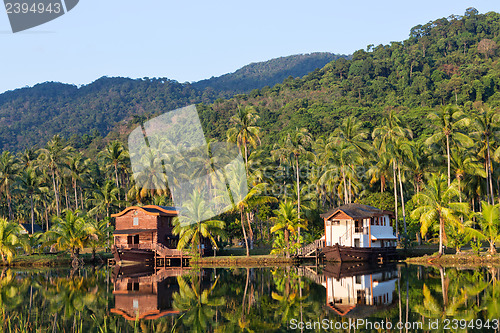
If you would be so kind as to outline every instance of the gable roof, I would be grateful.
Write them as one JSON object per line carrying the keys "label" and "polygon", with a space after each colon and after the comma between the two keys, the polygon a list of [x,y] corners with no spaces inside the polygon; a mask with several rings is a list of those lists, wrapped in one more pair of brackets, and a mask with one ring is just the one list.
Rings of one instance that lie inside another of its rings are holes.
{"label": "gable roof", "polygon": [[323,218],[329,218],[338,212],[342,212],[354,219],[362,218],[366,218],[375,216],[379,216],[387,214],[390,216],[393,216],[393,213],[389,211],[385,211],[371,206],[354,203],[349,204],[345,205],[332,209],[326,213],[319,215]]}
{"label": "gable roof", "polygon": [[118,217],[123,215],[132,210],[139,210],[149,215],[160,216],[177,216],[179,211],[179,209],[175,207],[162,206],[154,205],[147,205],[145,206],[131,206],[126,208],[122,211],[116,214],[112,214],[111,217]]}
{"label": "gable roof", "polygon": [[[20,223],[21,227],[27,232],[25,233],[31,234],[31,229],[32,231],[31,224],[32,223]],[[41,226],[35,223],[33,228],[35,233],[38,232],[43,232],[43,230]]]}

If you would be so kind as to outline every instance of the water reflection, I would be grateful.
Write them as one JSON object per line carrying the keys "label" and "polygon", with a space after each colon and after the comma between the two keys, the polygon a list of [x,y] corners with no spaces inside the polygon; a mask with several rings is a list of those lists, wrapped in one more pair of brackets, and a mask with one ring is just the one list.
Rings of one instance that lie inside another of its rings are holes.
{"label": "water reflection", "polygon": [[328,263],[324,269],[324,273],[326,280],[323,284],[326,289],[326,303],[328,308],[338,315],[359,318],[365,318],[393,305],[395,300],[397,276],[397,269],[395,265],[381,266],[371,266],[367,263],[359,263],[353,264],[345,263],[341,264],[337,263]]}
{"label": "water reflection", "polygon": [[[411,322],[422,322],[424,329],[433,321],[449,319],[478,320],[496,319],[500,317],[500,274],[497,268],[464,269],[429,266],[375,266],[357,265],[342,265],[260,268],[224,268],[168,270],[155,271],[151,268],[129,266],[114,270],[107,268],[86,268],[73,272],[64,269],[24,270],[0,270],[0,332],[251,332],[278,332],[301,331],[293,329],[290,322],[321,322],[344,323],[355,318],[363,318],[370,321]],[[495,331],[491,322],[489,328],[469,328],[468,332],[480,332]],[[357,332],[370,331],[358,327]]]}

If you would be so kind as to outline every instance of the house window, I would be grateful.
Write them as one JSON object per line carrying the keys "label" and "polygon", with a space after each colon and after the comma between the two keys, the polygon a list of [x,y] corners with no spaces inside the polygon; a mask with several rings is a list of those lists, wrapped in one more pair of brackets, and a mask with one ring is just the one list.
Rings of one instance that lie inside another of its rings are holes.
{"label": "house window", "polygon": [[139,308],[139,304],[138,299],[133,299],[133,308],[135,309]]}
{"label": "house window", "polygon": [[139,224],[139,218],[138,217],[134,217],[133,220],[133,224],[134,226],[138,226]]}

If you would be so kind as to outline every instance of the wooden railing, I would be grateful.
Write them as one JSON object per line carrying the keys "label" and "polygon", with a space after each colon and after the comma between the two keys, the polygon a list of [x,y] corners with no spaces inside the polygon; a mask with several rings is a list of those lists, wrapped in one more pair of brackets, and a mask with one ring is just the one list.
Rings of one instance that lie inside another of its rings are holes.
{"label": "wooden railing", "polygon": [[314,252],[318,249],[322,249],[324,246],[324,241],[320,239],[318,239],[311,243],[298,249],[296,255],[299,256],[305,256],[309,255],[313,252]]}
{"label": "wooden railing", "polygon": [[157,255],[161,256],[162,257],[179,257],[183,255],[182,250],[172,249],[165,247],[163,244],[159,243],[154,244],[156,245],[154,249],[157,253]]}
{"label": "wooden railing", "polygon": [[139,244],[132,244],[120,245],[116,245],[114,246],[118,249],[144,249],[149,250],[153,249],[153,245],[155,244],[149,243],[143,243]]}

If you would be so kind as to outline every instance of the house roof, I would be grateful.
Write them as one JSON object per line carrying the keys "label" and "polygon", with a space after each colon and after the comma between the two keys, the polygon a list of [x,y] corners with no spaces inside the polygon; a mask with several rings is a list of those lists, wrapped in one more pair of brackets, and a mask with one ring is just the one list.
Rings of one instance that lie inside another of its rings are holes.
{"label": "house roof", "polygon": [[144,206],[131,206],[126,208],[122,211],[116,214],[112,214],[111,217],[118,217],[123,215],[132,210],[140,210],[144,212],[149,215],[160,216],[177,216],[179,211],[179,209],[175,207],[162,206],[156,205],[148,205]]}
{"label": "house roof", "polygon": [[[22,226],[25,231],[29,234],[31,234],[31,229],[32,231],[31,224],[29,223],[21,223],[20,225]],[[34,224],[34,228],[33,228],[35,233],[38,232],[43,232],[43,230],[41,226],[37,224]]]}
{"label": "house roof", "polygon": [[380,216],[386,214],[393,216],[393,213],[389,211],[385,211],[371,206],[354,203],[349,204],[345,205],[332,209],[326,213],[319,215],[324,218],[328,218],[340,211],[344,213],[350,217],[354,219],[362,218],[366,218],[376,216]]}

